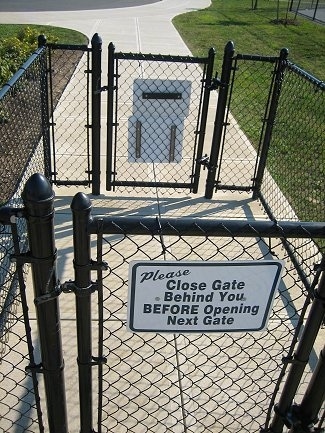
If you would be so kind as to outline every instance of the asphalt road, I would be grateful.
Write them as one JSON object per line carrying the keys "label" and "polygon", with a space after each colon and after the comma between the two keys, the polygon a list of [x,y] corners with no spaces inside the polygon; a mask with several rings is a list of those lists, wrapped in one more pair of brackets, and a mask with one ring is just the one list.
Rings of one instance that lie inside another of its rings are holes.
{"label": "asphalt road", "polygon": [[147,5],[159,2],[160,0],[0,0],[0,12],[31,12],[54,11],[92,10],[105,9],[112,9]]}

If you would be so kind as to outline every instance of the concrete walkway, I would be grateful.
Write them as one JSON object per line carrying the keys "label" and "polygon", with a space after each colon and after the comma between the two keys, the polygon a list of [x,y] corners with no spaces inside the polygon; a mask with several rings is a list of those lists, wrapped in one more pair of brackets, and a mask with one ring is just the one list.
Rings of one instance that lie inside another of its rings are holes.
{"label": "concrete walkway", "polygon": [[[30,7],[31,12],[21,10],[17,3],[17,12],[12,11],[13,5],[9,12],[4,4],[0,6],[0,23],[10,23],[43,24],[68,28],[79,31],[87,35],[89,40],[96,31],[102,38],[104,46],[114,41],[119,50],[150,52],[166,54],[189,54],[188,49],[171,23],[171,19],[178,14],[205,8],[210,5],[210,0],[179,0],[143,1],[144,5],[139,5],[141,0],[129,0],[118,4],[126,4],[135,6],[118,8],[116,1],[105,0],[109,8],[103,9],[97,9],[96,4],[103,5],[103,0],[93,0],[88,10],[80,10],[78,6],[79,0],[72,2],[65,2],[72,6],[76,3],[75,10],[53,10],[53,5],[47,11],[37,11],[33,4],[38,4],[37,0],[32,0],[27,2]],[[10,6],[16,3],[9,1]],[[46,0],[52,5],[52,1]],[[111,2],[113,7],[109,7]]]}

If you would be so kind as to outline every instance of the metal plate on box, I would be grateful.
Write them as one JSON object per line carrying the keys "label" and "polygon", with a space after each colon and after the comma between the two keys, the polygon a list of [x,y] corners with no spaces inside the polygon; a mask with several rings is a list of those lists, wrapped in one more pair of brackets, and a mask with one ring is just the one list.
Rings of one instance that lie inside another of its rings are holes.
{"label": "metal plate on box", "polygon": [[161,92],[151,93],[147,92],[143,92],[142,96],[144,100],[145,99],[170,99],[177,100],[182,99],[182,93],[174,92],[175,93]]}

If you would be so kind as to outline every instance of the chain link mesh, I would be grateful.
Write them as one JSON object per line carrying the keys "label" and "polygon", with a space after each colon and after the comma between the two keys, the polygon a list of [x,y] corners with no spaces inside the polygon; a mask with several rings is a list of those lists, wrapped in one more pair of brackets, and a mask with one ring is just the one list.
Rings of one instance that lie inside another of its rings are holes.
{"label": "chain link mesh", "polygon": [[89,133],[89,54],[88,47],[49,45],[49,65],[51,70],[50,79],[50,120],[52,127],[51,141],[53,150],[52,161],[55,183],[73,182],[73,180],[89,184],[90,162]]}
{"label": "chain link mesh", "polygon": [[[212,237],[201,231],[201,236],[187,238],[185,233],[175,229],[175,236],[153,235],[148,228],[148,236],[129,235],[124,225],[120,234],[104,235],[102,259],[109,263],[109,272],[103,278],[104,300],[104,353],[108,363],[103,368],[103,419],[101,428],[103,432],[214,432],[258,432],[268,420],[266,416],[272,396],[276,387],[284,356],[292,354],[292,339],[304,321],[304,309],[308,310],[309,300],[306,288],[297,273],[280,239],[264,239],[257,234],[251,238],[238,236]],[[267,330],[256,333],[181,334],[130,333],[126,330],[128,267],[131,260],[198,260],[202,261],[262,259],[278,258],[285,261],[283,280],[275,299]],[[301,394],[310,378],[312,365],[308,365],[300,390]],[[316,275],[314,269],[310,268],[310,280]],[[319,345],[324,335],[323,329],[319,335]],[[310,363],[314,362],[316,355],[313,351]],[[314,242],[305,238],[301,244]],[[146,226],[144,219],[141,223],[142,228]],[[196,220],[198,227],[200,232],[200,223]]]}
{"label": "chain link mesh", "polygon": [[257,155],[265,113],[266,107],[268,103],[270,85],[274,68],[274,60],[261,59],[245,57],[239,55],[235,57],[234,66],[234,70],[229,98],[228,113],[227,123],[223,139],[223,147],[220,154],[217,178],[217,185],[219,189],[231,189],[232,185],[235,188],[252,188]]}
{"label": "chain link mesh", "polygon": [[0,177],[1,181],[0,196],[0,206],[19,193],[19,187],[34,171],[45,172],[48,167],[49,162],[43,148],[41,140],[44,126],[43,108],[46,96],[46,88],[44,84],[46,72],[46,53],[45,49],[41,49],[34,55],[21,68],[10,81],[2,88],[0,96],[0,129],[1,133],[0,154]]}
{"label": "chain link mesh", "polygon": [[[307,221],[323,221],[325,213],[325,161],[324,142],[325,136],[324,117],[325,113],[324,106],[325,87],[323,83],[309,76],[294,65],[290,63],[285,71],[280,96],[276,119],[272,135],[272,139],[267,161],[267,168],[273,179],[267,173],[263,179],[262,191],[275,218],[280,219],[293,219]],[[276,188],[271,184],[274,179],[280,188]]]}
{"label": "chain link mesh", "polygon": [[202,95],[202,80],[205,74],[199,66],[199,60],[195,62],[189,58],[181,60],[174,58],[159,60],[152,55],[145,56],[141,59],[128,58],[127,54],[117,53],[115,64],[117,78],[116,85],[117,90],[116,95],[114,119],[114,136],[113,165],[114,181],[121,191],[121,185],[130,182],[137,186],[141,187],[141,183],[149,182],[174,184],[191,185],[199,124]]}
{"label": "chain link mesh", "polygon": [[[35,339],[36,323],[29,322],[27,305],[25,299],[25,280],[29,269],[26,265],[20,266],[9,259],[12,254],[28,252],[28,243],[26,239],[26,222],[20,218],[16,223],[9,225],[0,224],[0,237],[1,241],[0,260],[0,276],[1,280],[0,303],[0,397],[1,431],[10,433],[14,431],[18,433],[42,431],[43,426],[37,380],[34,372],[26,368],[39,362],[38,344],[33,345],[31,334],[31,329]],[[34,312],[33,305],[29,305],[29,313]]]}

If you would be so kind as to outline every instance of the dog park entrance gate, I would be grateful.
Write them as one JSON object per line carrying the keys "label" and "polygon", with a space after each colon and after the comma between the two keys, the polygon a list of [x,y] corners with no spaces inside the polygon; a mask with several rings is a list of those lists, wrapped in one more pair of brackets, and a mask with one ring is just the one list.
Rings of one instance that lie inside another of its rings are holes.
{"label": "dog park entrance gate", "polygon": [[[225,48],[220,77],[213,77],[215,52],[211,47],[206,57],[179,56],[116,52],[112,42],[108,48],[108,66],[107,83],[102,87],[102,53],[101,40],[98,35],[94,35],[91,48],[49,45],[49,80],[50,84],[49,135],[48,140],[51,144],[51,181],[57,185],[92,185],[93,194],[99,195],[101,183],[101,141],[104,136],[101,112],[103,106],[106,110],[106,169],[106,190],[114,190],[119,187],[165,187],[177,189],[188,189],[194,193],[198,192],[199,182],[206,182],[205,197],[212,198],[215,189],[223,189],[258,192],[262,179],[281,86],[287,53],[282,51],[278,57],[266,57],[235,54],[233,43],[229,41]],[[253,103],[248,102],[247,110],[238,110],[237,101],[248,81],[250,86],[256,86],[255,76],[259,76],[259,92]],[[65,61],[73,72],[69,85],[61,79],[60,69]],[[237,123],[238,118],[248,125],[250,136],[246,136]],[[62,87],[63,82],[64,91],[57,105],[55,90]],[[206,168],[206,177],[200,181],[202,168]],[[212,136],[207,136],[207,122],[209,122]],[[56,66],[52,67],[52,58],[56,59]]]}
{"label": "dog park entrance gate", "polygon": [[188,188],[197,193],[208,111],[214,59],[215,54],[212,48],[207,57],[199,57],[124,53],[115,52],[114,44],[109,45],[107,124],[107,167],[106,186],[108,191],[118,186],[127,186]]}

